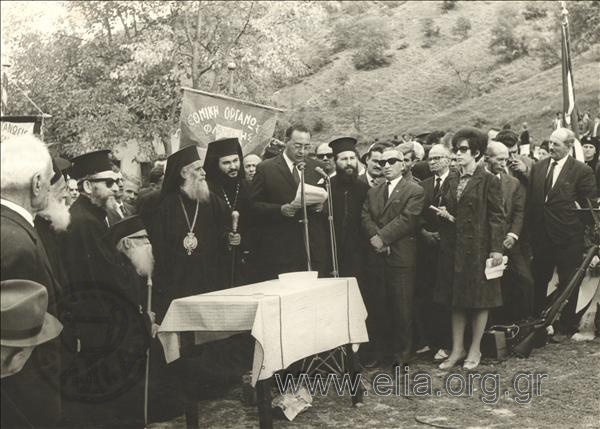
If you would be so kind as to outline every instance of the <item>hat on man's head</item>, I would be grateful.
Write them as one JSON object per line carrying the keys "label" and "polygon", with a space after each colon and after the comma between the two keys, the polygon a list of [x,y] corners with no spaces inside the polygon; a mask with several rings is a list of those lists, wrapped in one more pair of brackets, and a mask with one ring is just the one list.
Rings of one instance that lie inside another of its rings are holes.
{"label": "hat on man's head", "polygon": [[0,336],[0,345],[12,347],[29,347],[36,346],[54,339],[61,333],[63,326],[55,317],[47,313],[48,295],[46,287],[33,281],[17,279],[2,281],[0,285],[0,317],[1,321]]}
{"label": "hat on man's head", "polygon": [[72,178],[80,179],[86,176],[107,171],[112,171],[113,167],[113,164],[109,156],[111,150],[97,150],[99,151],[90,152],[76,157],[71,160],[73,164],[70,170]]}
{"label": "hat on man's head", "polygon": [[137,215],[133,215],[120,220],[112,225],[109,229],[108,233],[108,237],[112,245],[116,246],[119,241],[124,238],[146,229],[141,217]]}
{"label": "hat on man's head", "polygon": [[198,160],[204,160],[201,156],[201,151],[205,154],[207,150],[194,145],[190,145],[185,147],[170,155],[167,159],[167,163],[161,191],[161,195],[165,195],[177,191],[183,182],[183,178],[181,176],[181,170],[186,166]]}
{"label": "hat on man's head", "polygon": [[[204,164],[204,168],[207,175],[207,179],[212,180],[219,174],[219,159],[226,156],[234,155],[238,155],[241,163],[243,156],[243,152],[240,144],[238,138],[226,138],[214,141],[208,144],[206,155],[206,160]],[[244,169],[241,167],[238,173],[238,178],[244,178]]]}
{"label": "hat on man's head", "polygon": [[54,184],[60,179],[60,177],[65,175],[67,171],[71,166],[71,162],[63,158],[59,157],[52,157],[52,163],[54,175],[52,177],[50,182],[52,186]]}
{"label": "hat on man's head", "polygon": [[357,139],[350,137],[344,137],[333,140],[328,144],[332,148],[334,156],[342,152],[351,151],[356,152],[355,147],[357,143]]}

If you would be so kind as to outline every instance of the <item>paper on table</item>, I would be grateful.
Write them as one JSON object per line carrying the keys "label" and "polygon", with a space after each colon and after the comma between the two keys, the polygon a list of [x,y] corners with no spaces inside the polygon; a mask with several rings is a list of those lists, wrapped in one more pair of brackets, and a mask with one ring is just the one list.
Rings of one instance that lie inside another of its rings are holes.
{"label": "paper on table", "polygon": [[[307,206],[314,205],[323,204],[327,199],[327,192],[322,188],[313,185],[305,184],[305,197]],[[296,208],[301,208],[301,187],[299,184],[298,187],[295,199],[291,203],[292,206]]]}
{"label": "paper on table", "polygon": [[503,273],[506,268],[508,260],[508,256],[503,256],[502,264],[494,267],[491,266],[492,258],[487,259],[486,262],[485,274],[487,280],[495,279],[501,277],[502,277]]}

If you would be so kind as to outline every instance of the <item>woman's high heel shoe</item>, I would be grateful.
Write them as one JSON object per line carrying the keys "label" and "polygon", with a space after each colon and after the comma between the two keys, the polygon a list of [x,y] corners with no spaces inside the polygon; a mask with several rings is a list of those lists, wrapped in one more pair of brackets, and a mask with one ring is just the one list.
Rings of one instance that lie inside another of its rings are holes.
{"label": "woman's high heel shoe", "polygon": [[454,359],[453,360],[452,355],[447,359],[442,362],[439,366],[439,369],[445,370],[453,367],[456,365],[466,357],[466,352],[463,351],[458,358]]}
{"label": "woman's high heel shoe", "polygon": [[465,370],[470,371],[475,369],[479,366],[481,358],[481,353],[479,353],[478,359],[474,360],[468,359],[464,361],[463,368],[462,366],[463,370]]}

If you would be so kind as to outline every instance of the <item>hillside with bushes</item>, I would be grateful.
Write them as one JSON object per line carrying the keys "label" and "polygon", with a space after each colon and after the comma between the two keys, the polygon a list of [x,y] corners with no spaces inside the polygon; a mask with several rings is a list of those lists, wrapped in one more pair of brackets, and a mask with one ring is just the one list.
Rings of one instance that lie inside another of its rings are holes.
{"label": "hillside with bushes", "polygon": [[[517,129],[526,121],[536,142],[548,136],[552,119],[562,107],[560,52],[560,6],[555,2],[360,2],[350,5],[345,2],[337,2],[339,10],[328,10],[332,17],[339,16],[328,39],[320,38],[314,46],[313,58],[318,58],[323,46],[329,44],[331,56],[318,71],[297,83],[278,90],[272,97],[272,102],[289,110],[288,121],[303,121],[312,129],[315,141],[325,141],[341,134],[353,134],[365,143],[375,138],[385,139],[407,132],[417,134],[434,130],[454,130],[464,125],[486,128],[503,126],[508,123]],[[573,38],[573,61],[576,96],[580,111],[598,112],[600,100],[600,49],[596,35],[589,35],[588,28],[573,28],[589,17],[569,1]],[[587,7],[598,7],[590,2]]]}

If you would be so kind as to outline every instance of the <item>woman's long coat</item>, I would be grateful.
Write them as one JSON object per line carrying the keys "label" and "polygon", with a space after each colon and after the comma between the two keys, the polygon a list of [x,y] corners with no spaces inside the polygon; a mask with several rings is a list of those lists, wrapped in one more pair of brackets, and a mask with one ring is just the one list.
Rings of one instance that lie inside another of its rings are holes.
{"label": "woman's long coat", "polygon": [[500,279],[486,280],[484,272],[486,261],[491,251],[502,253],[505,227],[505,216],[503,207],[501,186],[498,178],[485,170],[482,166],[478,166],[466,186],[459,201],[457,197],[457,189],[460,177],[458,173],[452,171],[442,187],[442,204],[455,218],[455,224],[445,220],[441,220],[440,231],[441,236],[437,280],[434,296],[435,301],[456,308],[492,308],[502,305]]}

